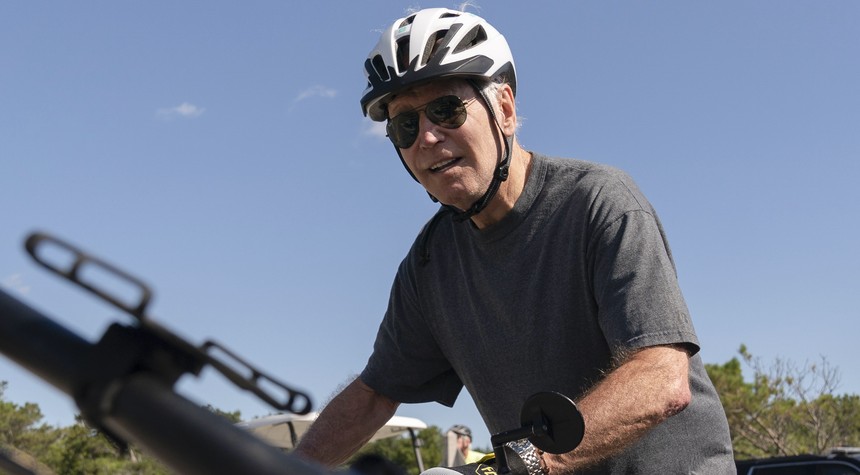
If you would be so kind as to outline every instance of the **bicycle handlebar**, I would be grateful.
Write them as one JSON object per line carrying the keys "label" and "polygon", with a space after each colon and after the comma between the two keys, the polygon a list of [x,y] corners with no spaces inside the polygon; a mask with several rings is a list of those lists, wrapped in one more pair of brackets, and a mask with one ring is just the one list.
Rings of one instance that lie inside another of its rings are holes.
{"label": "bicycle handlebar", "polygon": [[63,392],[77,399],[90,395],[101,407],[93,422],[126,441],[136,444],[178,473],[200,475],[227,473],[330,475],[329,471],[288,455],[235,426],[225,419],[193,403],[175,392],[160,376],[147,371],[133,373],[108,382],[102,387],[84,384],[80,376],[93,361],[97,345],[88,342],[37,311],[0,290],[0,352]]}
{"label": "bicycle handlebar", "polygon": [[[284,453],[232,424],[228,420],[197,405],[175,392],[172,386],[182,374],[188,372],[198,374],[203,366],[210,364],[238,386],[251,391],[277,408],[304,414],[311,409],[310,399],[302,393],[292,389],[257,370],[221,346],[211,342],[197,348],[146,317],[145,308],[151,294],[144,286],[140,303],[132,306],[124,305],[96,286],[82,283],[79,272],[84,265],[95,265],[135,284],[139,281],[95,258],[88,256],[60,241],[42,234],[35,234],[27,242],[27,249],[39,263],[130,313],[136,318],[136,325],[112,324],[98,343],[92,343],[0,289],[0,353],[73,398],[88,422],[122,443],[134,443],[163,462],[176,473],[206,475],[224,473],[331,475],[330,471]],[[65,270],[47,263],[38,256],[39,243],[56,243],[75,257],[72,266]],[[259,384],[260,379],[274,383],[288,395],[283,402],[262,390]],[[251,374],[247,378],[232,368],[236,363]],[[221,360],[211,354],[213,349],[229,357],[230,361]]]}

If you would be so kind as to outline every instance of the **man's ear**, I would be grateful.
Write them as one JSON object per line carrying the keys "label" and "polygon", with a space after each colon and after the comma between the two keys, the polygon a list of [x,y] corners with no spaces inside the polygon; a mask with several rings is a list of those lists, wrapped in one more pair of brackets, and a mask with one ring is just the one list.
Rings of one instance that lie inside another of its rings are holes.
{"label": "man's ear", "polygon": [[501,122],[502,128],[506,136],[511,136],[515,133],[517,126],[516,106],[513,91],[509,84],[503,84],[498,93],[499,95],[499,106],[501,110]]}

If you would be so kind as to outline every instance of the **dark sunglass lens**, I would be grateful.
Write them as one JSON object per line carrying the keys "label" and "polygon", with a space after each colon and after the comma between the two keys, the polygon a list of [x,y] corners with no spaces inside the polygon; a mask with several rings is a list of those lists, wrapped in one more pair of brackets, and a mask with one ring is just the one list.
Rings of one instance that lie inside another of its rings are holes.
{"label": "dark sunglass lens", "polygon": [[390,120],[387,129],[390,138],[397,148],[409,148],[416,140],[418,133],[418,112],[410,111],[401,114]]}
{"label": "dark sunglass lens", "polygon": [[459,128],[467,119],[466,105],[459,97],[451,95],[438,98],[415,110],[404,112],[389,120],[386,127],[389,138],[396,147],[403,149],[411,147],[417,138],[419,131],[419,111],[423,110],[429,120],[436,124],[446,128]]}
{"label": "dark sunglass lens", "polygon": [[444,127],[451,128],[456,128],[460,126],[465,122],[466,116],[466,111],[465,106],[462,100],[456,96],[451,95],[441,97],[433,101],[427,105],[425,112],[429,119],[435,123]]}

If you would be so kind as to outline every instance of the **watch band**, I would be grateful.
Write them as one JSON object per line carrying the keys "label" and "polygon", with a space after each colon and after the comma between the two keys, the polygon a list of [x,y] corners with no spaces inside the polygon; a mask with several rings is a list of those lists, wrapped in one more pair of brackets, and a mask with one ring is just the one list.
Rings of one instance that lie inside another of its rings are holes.
{"label": "watch band", "polygon": [[547,475],[541,465],[540,455],[538,453],[535,447],[526,439],[521,439],[521,440],[510,442],[507,445],[521,458],[527,469],[529,475]]}

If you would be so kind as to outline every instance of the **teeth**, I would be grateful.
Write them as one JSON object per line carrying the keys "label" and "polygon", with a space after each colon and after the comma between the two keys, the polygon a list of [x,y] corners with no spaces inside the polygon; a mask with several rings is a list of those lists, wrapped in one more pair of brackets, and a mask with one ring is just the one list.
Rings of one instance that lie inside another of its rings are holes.
{"label": "teeth", "polygon": [[435,165],[430,168],[431,171],[435,171],[448,165],[456,160],[456,158],[452,158],[454,159],[447,160],[439,163]]}

